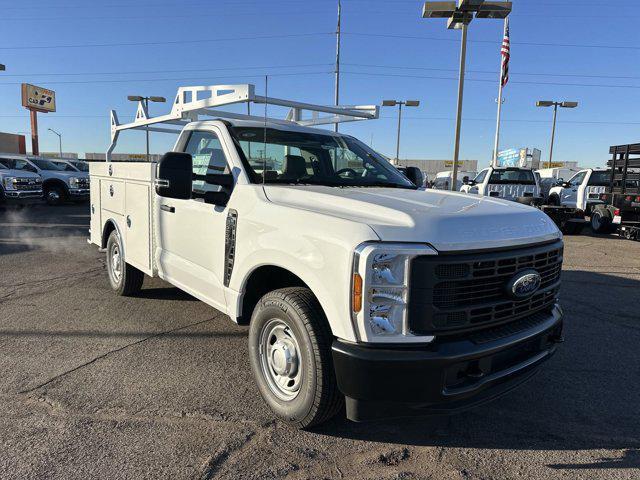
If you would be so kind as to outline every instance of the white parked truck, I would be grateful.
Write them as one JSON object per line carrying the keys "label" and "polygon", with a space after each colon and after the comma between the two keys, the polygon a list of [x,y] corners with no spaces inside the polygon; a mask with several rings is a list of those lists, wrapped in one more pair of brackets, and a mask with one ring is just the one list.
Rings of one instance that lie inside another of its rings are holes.
{"label": "white parked truck", "polygon": [[611,170],[603,168],[596,169],[586,169],[578,172],[567,181],[559,181],[557,185],[551,188],[549,192],[549,203],[553,205],[562,205],[576,208],[585,211],[588,216],[595,206],[605,203],[600,199],[600,195],[605,192],[609,185],[611,174]]}
{"label": "white parked truck", "polygon": [[[256,95],[252,85],[181,87],[170,114],[150,119],[141,103],[134,123],[120,124],[112,111],[112,143],[105,162],[91,162],[91,213],[90,242],[105,250],[109,282],[118,295],[136,295],[146,275],[159,277],[228,315],[233,322],[249,325],[248,353],[258,389],[277,417],[302,428],[329,420],[346,401],[346,416],[354,420],[430,412],[452,412],[492,399],[529,378],[553,354],[562,338],[562,312],[557,302],[563,253],[562,235],[551,220],[537,209],[511,202],[444,191],[420,191],[374,150],[348,135],[309,126],[378,117],[378,107],[325,107]],[[127,129],[177,133],[175,147],[157,163],[108,161],[120,133]],[[255,117],[220,110],[220,106],[244,102],[291,107],[287,120]],[[303,111],[312,111],[312,118],[303,118]]]}
{"label": "white parked truck", "polygon": [[537,177],[531,169],[515,167],[488,167],[479,172],[475,178],[465,183],[460,189],[461,192],[468,193],[473,193],[486,196],[516,201],[520,197],[530,197],[535,198],[540,197],[540,188]]}

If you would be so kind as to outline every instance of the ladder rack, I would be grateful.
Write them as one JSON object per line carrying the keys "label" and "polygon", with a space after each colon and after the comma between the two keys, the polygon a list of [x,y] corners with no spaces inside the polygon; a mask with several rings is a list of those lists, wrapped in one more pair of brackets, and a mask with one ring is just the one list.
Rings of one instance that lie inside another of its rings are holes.
{"label": "ladder rack", "polygon": [[[182,128],[171,128],[172,125],[182,127],[191,122],[201,120],[200,116],[241,120],[267,121],[272,123],[287,124],[294,123],[303,126],[315,126],[379,118],[379,106],[373,105],[351,106],[325,106],[256,95],[254,84],[238,84],[234,85],[193,86],[179,88],[170,113],[155,117],[150,117],[143,101],[139,101],[134,121],[130,123],[120,124],[115,110],[110,110],[111,142],[106,157],[107,161],[111,161],[111,155],[117,143],[120,132],[124,130],[141,130],[153,132],[179,134]],[[267,118],[253,115],[230,112],[216,109],[219,107],[243,103],[266,104],[291,108],[285,119]],[[311,118],[303,118],[303,111],[311,112]],[[320,113],[331,114],[320,117]]]}

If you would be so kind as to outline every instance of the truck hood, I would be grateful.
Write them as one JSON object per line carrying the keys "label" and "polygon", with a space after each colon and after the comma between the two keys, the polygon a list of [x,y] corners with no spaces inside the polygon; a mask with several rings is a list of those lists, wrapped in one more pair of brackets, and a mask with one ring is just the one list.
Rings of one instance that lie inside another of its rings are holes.
{"label": "truck hood", "polygon": [[0,169],[0,178],[5,177],[31,178],[38,179],[40,178],[40,175],[35,173],[24,170],[8,169]]}
{"label": "truck hood", "polygon": [[425,191],[389,188],[375,188],[265,185],[265,192],[269,200],[276,204],[320,213],[367,224],[372,228],[382,241],[411,242],[427,243],[440,251],[453,251],[495,248],[536,243],[560,238],[561,234],[551,219],[539,209],[512,202],[474,195],[429,189]]}

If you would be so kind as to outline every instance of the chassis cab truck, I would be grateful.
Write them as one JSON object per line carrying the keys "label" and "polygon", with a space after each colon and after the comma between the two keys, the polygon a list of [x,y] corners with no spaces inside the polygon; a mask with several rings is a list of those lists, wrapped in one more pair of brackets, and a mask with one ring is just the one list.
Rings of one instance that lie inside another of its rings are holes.
{"label": "chassis cab truck", "polygon": [[582,210],[589,216],[595,206],[604,203],[600,198],[600,194],[604,193],[610,182],[611,170],[603,169],[586,169],[578,172],[567,181],[559,181],[557,185],[551,188],[549,192],[549,203],[552,205],[559,205],[572,207]]}
{"label": "chassis cab truck", "polygon": [[460,189],[461,192],[468,193],[472,193],[495,198],[499,198],[516,201],[519,198],[529,197],[534,198],[540,197],[540,188],[538,180],[531,169],[520,168],[516,167],[500,167],[498,168],[490,167],[480,171],[475,178],[466,182]]}
{"label": "chassis cab truck", "polygon": [[[109,281],[117,295],[136,295],[146,275],[160,277],[228,315],[233,322],[249,325],[248,354],[258,390],[278,418],[304,428],[329,420],[346,403],[347,418],[357,421],[385,416],[454,411],[492,399],[530,378],[555,351],[562,338],[562,312],[557,302],[563,253],[562,236],[552,221],[539,210],[512,202],[442,191],[420,191],[381,156],[351,136],[309,126],[378,117],[378,107],[326,107],[255,95],[253,85],[180,87],[171,114],[151,119],[140,104],[135,122],[121,125],[112,111],[112,150],[121,131],[132,128],[177,134],[176,146],[157,163],[91,163],[91,241],[106,252]],[[287,120],[255,117],[219,110],[221,105],[248,102],[291,107]],[[311,119],[303,119],[303,109],[314,113]]]}

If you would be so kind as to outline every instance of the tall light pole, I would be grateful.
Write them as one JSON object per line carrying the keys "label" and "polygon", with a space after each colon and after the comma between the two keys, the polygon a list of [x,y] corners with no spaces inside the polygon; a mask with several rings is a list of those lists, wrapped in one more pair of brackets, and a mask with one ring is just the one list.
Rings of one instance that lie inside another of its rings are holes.
{"label": "tall light pole", "polygon": [[453,172],[451,186],[451,190],[455,190],[458,169],[462,111],[464,81],[466,58],[467,30],[469,25],[473,18],[480,18],[503,19],[508,16],[512,8],[512,2],[506,1],[462,0],[455,1],[425,1],[422,18],[447,18],[447,29],[462,29],[460,57],[455,136],[454,145]]}
{"label": "tall light pole", "polygon": [[560,102],[554,101],[543,100],[535,102],[537,107],[554,107],[553,112],[553,117],[551,139],[548,164],[548,168],[551,168],[552,159],[554,143],[556,123],[557,111],[558,106],[565,108],[575,108],[578,106],[578,102],[572,101],[566,101]]}
{"label": "tall light pole", "polygon": [[[335,81],[334,102],[336,107],[339,106],[340,73],[340,58],[341,36],[341,2],[342,1],[338,0],[337,20],[336,37],[336,49],[335,74]],[[339,124],[336,122],[334,126],[335,132],[338,132]]]}
{"label": "tall light pole", "polygon": [[396,161],[399,161],[400,143],[401,126],[402,108],[403,105],[409,107],[418,107],[421,103],[417,100],[408,100],[404,101],[394,100],[385,100],[382,102],[382,106],[398,106],[398,121],[397,130]]}
{"label": "tall light pole", "polygon": [[[145,113],[148,117],[148,109],[149,101],[162,103],[166,102],[166,98],[158,96],[148,96],[150,97],[131,95],[126,98],[130,101],[143,102]],[[145,128],[146,134],[146,161],[148,162],[150,161],[149,146],[149,132],[148,128]]]}
{"label": "tall light pole", "polygon": [[62,150],[62,142],[61,137],[62,137],[61,133],[58,132],[51,128],[48,128],[48,130],[58,136],[59,140],[59,151],[60,159],[64,158],[63,157]]}

